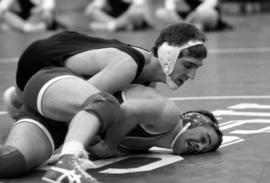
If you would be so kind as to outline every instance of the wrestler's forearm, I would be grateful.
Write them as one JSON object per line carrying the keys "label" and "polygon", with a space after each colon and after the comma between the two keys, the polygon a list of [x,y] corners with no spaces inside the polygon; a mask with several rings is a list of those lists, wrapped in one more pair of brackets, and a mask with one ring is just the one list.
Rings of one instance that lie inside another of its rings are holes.
{"label": "wrestler's forearm", "polygon": [[116,150],[122,140],[138,123],[138,121],[135,115],[130,109],[128,106],[129,105],[121,105],[122,113],[121,119],[115,124],[108,129],[104,140],[105,144],[109,146],[111,150]]}

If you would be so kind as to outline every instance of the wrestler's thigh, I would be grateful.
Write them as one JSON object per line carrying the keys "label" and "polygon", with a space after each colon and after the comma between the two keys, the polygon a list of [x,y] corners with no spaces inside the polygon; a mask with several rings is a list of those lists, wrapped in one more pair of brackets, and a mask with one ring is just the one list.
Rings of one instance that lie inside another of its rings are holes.
{"label": "wrestler's thigh", "polygon": [[10,145],[16,147],[23,155],[25,159],[27,169],[31,169],[40,165],[46,161],[52,154],[52,146],[48,138],[40,128],[34,124],[26,120],[26,122],[22,122],[14,125],[11,129],[6,141],[5,145]]}
{"label": "wrestler's thigh", "polygon": [[71,120],[74,115],[81,109],[81,104],[91,95],[98,92],[96,88],[85,80],[75,75],[65,68],[59,68],[46,68],[41,70],[31,77],[27,83],[24,89],[23,94],[24,103],[27,108],[38,113],[47,118],[54,120],[67,122]]}
{"label": "wrestler's thigh", "polygon": [[86,81],[78,77],[69,77],[65,78],[59,80],[48,86],[42,96],[41,105],[42,112],[44,116],[55,120],[66,121],[70,121],[77,112],[81,110],[81,106],[86,99],[91,95],[100,91]]}

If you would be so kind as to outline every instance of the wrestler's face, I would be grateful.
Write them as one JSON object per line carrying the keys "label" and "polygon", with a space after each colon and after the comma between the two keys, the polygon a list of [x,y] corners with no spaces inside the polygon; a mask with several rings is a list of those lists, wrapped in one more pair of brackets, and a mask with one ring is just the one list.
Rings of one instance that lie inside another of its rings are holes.
{"label": "wrestler's face", "polygon": [[210,124],[214,124],[208,117],[199,113],[195,112],[189,112],[182,115],[182,120],[184,124],[191,124],[191,126],[179,136],[174,145],[173,148],[174,153],[177,154],[181,155],[186,154],[194,154],[206,152],[210,151],[216,147],[216,144],[219,143],[219,137],[217,133]]}
{"label": "wrestler's face", "polygon": [[173,71],[171,75],[171,77],[173,81],[177,86],[181,86],[186,80],[190,79],[194,79],[196,74],[197,69],[201,66],[202,66],[203,59],[200,59],[192,57],[181,57],[183,58],[179,58],[176,63]]}
{"label": "wrestler's face", "polygon": [[218,136],[214,129],[208,126],[200,126],[193,128],[186,131],[182,134],[176,142],[174,147],[173,149],[175,154],[181,155],[188,154],[196,154],[211,151],[215,145],[216,144],[218,143]]}

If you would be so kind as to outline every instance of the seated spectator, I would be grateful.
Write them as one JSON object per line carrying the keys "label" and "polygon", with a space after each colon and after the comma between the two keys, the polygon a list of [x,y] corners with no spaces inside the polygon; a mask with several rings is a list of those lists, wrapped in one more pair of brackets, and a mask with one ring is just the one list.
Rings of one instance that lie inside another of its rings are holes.
{"label": "seated spectator", "polygon": [[178,22],[185,21],[189,23],[195,24],[200,30],[209,31],[218,30],[231,29],[232,27],[223,21],[221,13],[220,2],[219,0],[164,0],[164,7],[157,9],[156,16],[161,20],[167,23],[172,24]]}
{"label": "seated spectator", "polygon": [[0,23],[2,23],[2,27],[8,28],[12,28],[19,31],[26,33],[37,32],[47,30],[55,30],[59,28],[67,28],[58,22],[55,17],[55,0],[42,0],[38,1],[26,0],[0,0]]}

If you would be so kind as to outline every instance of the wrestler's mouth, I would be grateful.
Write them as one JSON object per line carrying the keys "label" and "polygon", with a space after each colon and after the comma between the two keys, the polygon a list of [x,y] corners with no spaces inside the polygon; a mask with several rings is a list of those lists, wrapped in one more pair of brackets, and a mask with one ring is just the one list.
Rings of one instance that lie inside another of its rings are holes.
{"label": "wrestler's mouth", "polygon": [[184,81],[180,79],[178,79],[177,81],[176,79],[176,83],[179,87],[180,86],[186,81]]}
{"label": "wrestler's mouth", "polygon": [[189,153],[195,153],[195,143],[191,142],[192,141],[187,141],[187,144],[188,148],[187,148]]}

